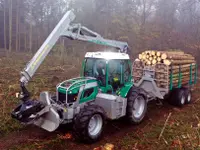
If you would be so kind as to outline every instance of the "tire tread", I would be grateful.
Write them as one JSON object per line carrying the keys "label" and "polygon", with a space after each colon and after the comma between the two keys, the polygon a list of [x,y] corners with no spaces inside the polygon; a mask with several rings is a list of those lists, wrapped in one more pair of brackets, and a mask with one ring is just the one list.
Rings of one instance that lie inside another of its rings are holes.
{"label": "tire tread", "polygon": [[105,122],[105,111],[100,106],[94,105],[90,105],[88,106],[83,108],[80,112],[80,113],[75,116],[74,121],[73,129],[75,138],[79,140],[84,141],[90,143],[92,143],[96,141],[100,138],[101,134],[96,138],[94,139],[89,136],[88,131],[88,124],[91,117],[95,114],[99,114],[102,116],[103,122],[102,133],[103,129]]}

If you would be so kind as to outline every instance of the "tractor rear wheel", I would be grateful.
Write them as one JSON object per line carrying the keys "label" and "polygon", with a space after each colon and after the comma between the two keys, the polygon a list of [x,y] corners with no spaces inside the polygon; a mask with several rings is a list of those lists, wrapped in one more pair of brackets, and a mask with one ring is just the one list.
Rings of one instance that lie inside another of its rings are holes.
{"label": "tractor rear wheel", "polygon": [[133,124],[138,124],[142,122],[146,114],[147,110],[147,101],[144,95],[140,93],[140,91],[136,89],[132,88],[130,92],[128,97],[127,108],[127,116],[129,121]]}
{"label": "tractor rear wheel", "polygon": [[95,105],[91,105],[82,109],[79,114],[75,117],[74,122],[74,127],[73,125],[74,133],[76,139],[81,140],[85,142],[91,143],[95,142],[100,139],[100,138],[102,134],[105,122],[105,111],[99,106]]}

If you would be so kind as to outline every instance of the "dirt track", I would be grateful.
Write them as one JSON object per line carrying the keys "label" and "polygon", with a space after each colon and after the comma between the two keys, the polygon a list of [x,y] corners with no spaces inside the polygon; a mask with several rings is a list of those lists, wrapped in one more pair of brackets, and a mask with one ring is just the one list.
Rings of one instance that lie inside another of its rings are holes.
{"label": "dirt track", "polygon": [[[14,149],[21,146],[25,148],[32,144],[39,145],[34,148],[42,149],[46,149],[46,146],[47,146],[49,150],[52,149],[68,149],[73,150],[71,149],[80,150],[91,150],[96,147],[103,145],[106,143],[111,143],[115,145],[115,149],[124,149],[124,145],[120,145],[121,140],[129,134],[132,133],[135,135],[136,139],[140,138],[143,134],[150,132],[149,128],[152,124],[156,124],[159,120],[161,120],[165,119],[167,114],[170,112],[174,113],[183,111],[187,111],[187,109],[192,106],[187,105],[183,110],[175,108],[174,108],[165,103],[163,106],[158,106],[154,103],[151,103],[149,108],[148,113],[145,119],[141,124],[136,126],[132,126],[126,123],[123,119],[121,120],[116,121],[108,122],[105,130],[104,136],[101,141],[91,145],[83,144],[76,141],[75,142],[73,138],[68,140],[60,140],[62,141],[57,140],[54,142],[52,142],[53,140],[58,139],[58,134],[62,135],[66,133],[70,132],[70,127],[66,127],[62,126],[61,128],[56,131],[52,133],[49,133],[43,130],[36,127],[31,126],[27,127],[22,130],[18,132],[14,132],[9,134],[5,137],[1,139],[0,140],[0,149],[5,150],[10,148],[15,147]],[[137,148],[140,149],[147,149],[147,148],[151,149],[151,145],[147,146],[143,145],[138,145]],[[39,142],[43,142],[48,144],[47,145],[43,146],[40,146]],[[131,146],[134,147],[134,145],[128,145],[129,148]]]}

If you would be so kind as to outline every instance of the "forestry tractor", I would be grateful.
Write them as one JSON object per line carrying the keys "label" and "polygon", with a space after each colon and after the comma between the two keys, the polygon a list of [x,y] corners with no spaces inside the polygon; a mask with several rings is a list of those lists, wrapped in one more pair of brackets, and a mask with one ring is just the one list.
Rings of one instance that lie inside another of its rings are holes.
{"label": "forestry tractor", "polygon": [[[152,70],[146,70],[140,83],[135,85],[132,76],[132,64],[128,52],[128,43],[105,39],[100,35],[79,24],[70,24],[76,18],[72,10],[71,10],[66,13],[37,52],[21,73],[20,85],[21,89],[20,95],[21,103],[11,114],[13,118],[14,118],[25,124],[33,124],[50,132],[54,131],[62,124],[73,124],[74,136],[82,140],[89,142],[95,142],[101,137],[106,120],[113,120],[125,117],[133,124],[138,124],[144,119],[147,109],[147,103],[152,100],[159,99],[164,99],[167,94],[171,91],[167,89],[158,88],[153,78],[153,74]],[[86,54],[82,65],[82,69],[80,77],[67,80],[57,85],[56,90],[56,95],[52,95],[46,91],[41,93],[39,100],[30,100],[30,94],[26,88],[26,86],[36,71],[49,53],[60,37],[66,37],[72,40],[79,40],[112,47],[116,48],[116,51],[88,52]],[[181,88],[176,101],[183,101],[190,100],[191,96],[189,88]]]}

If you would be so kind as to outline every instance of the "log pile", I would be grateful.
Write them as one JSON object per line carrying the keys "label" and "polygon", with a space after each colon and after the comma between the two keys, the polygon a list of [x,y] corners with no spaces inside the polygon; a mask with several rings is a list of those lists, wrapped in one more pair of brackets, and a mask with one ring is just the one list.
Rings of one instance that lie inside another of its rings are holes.
{"label": "log pile", "polygon": [[146,51],[142,53],[141,53],[136,60],[133,65],[133,73],[134,83],[138,83],[147,70],[151,75],[151,71],[149,70],[153,70],[154,78],[156,83],[159,88],[169,88],[171,82],[174,87],[179,85],[181,81],[181,85],[186,84],[188,84],[191,78],[192,78],[193,82],[196,79],[194,79],[196,71],[196,63],[195,59],[191,54],[187,54],[182,51]]}
{"label": "log pile", "polygon": [[146,65],[153,65],[157,64],[162,63],[169,66],[172,65],[179,65],[195,63],[195,58],[190,54],[186,54],[182,51],[146,51],[142,53],[140,53],[138,58]]}

